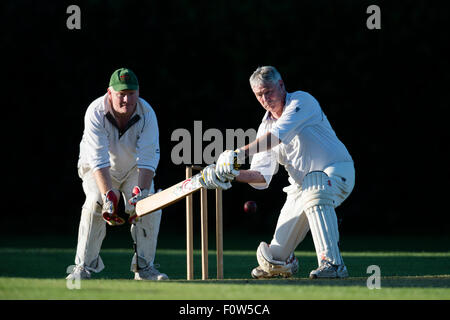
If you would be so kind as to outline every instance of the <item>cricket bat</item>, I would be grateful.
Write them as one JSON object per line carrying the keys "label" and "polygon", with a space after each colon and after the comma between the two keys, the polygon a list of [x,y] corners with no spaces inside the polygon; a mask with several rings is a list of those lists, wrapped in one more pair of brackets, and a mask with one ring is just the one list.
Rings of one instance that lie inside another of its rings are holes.
{"label": "cricket bat", "polygon": [[166,189],[137,202],[136,205],[136,212],[137,216],[143,216],[164,208],[173,204],[191,194],[201,189],[202,186],[199,180],[202,178],[200,172],[192,177],[178,183]]}

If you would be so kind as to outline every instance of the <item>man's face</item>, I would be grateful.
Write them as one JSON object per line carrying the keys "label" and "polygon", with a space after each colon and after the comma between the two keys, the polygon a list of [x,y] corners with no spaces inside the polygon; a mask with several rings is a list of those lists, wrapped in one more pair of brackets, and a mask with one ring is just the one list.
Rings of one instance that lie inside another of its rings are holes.
{"label": "man's face", "polygon": [[139,90],[128,90],[116,91],[112,88],[108,88],[108,93],[111,103],[113,110],[117,116],[130,116],[134,113],[137,102],[139,95]]}
{"label": "man's face", "polygon": [[258,84],[251,87],[257,99],[263,107],[263,108],[272,113],[275,118],[279,118],[281,116],[284,106],[285,102],[286,92],[284,88],[284,84],[282,80],[280,80],[276,83],[266,83]]}

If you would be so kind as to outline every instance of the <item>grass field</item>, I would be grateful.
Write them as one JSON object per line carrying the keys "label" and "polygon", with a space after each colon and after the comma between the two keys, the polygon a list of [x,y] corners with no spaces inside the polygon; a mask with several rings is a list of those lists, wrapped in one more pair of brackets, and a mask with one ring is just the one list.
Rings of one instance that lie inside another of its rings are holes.
{"label": "grass field", "polygon": [[[216,280],[214,239],[210,239],[209,264],[209,275],[211,280],[205,281],[200,280],[186,281],[186,260],[183,236],[160,237],[159,246],[156,259],[161,271],[167,273],[171,280],[164,282],[140,282],[131,280],[133,275],[129,270],[130,262],[133,253],[128,239],[118,235],[116,239],[105,243],[101,255],[107,267],[102,272],[94,275],[92,280],[81,281],[80,289],[69,290],[65,279],[67,266],[73,263],[76,239],[65,237],[35,237],[21,238],[1,237],[0,258],[0,299],[5,300],[49,299],[54,300],[67,299],[71,300],[92,299],[106,300],[110,299],[191,300],[281,300],[326,299],[378,300],[429,299],[450,300],[450,253],[447,249],[448,239],[424,238],[347,237],[343,256],[350,273],[350,278],[335,280],[310,280],[307,275],[317,264],[311,241],[301,245],[296,253],[300,263],[299,273],[294,278],[286,279],[254,280],[250,276],[251,269],[256,266],[255,250],[251,248],[262,239],[246,235],[242,246],[238,235],[225,237],[224,254],[225,280]],[[367,267],[371,265],[378,265],[381,271],[381,289],[367,289],[368,272]],[[195,250],[195,279],[201,278],[200,251]]]}

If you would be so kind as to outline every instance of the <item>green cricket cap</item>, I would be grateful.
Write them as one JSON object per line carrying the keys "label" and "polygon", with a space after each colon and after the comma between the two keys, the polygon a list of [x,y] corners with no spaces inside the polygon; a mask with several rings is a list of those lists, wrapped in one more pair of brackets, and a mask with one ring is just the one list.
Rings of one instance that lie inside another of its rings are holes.
{"label": "green cricket cap", "polygon": [[109,85],[111,88],[112,86],[115,91],[130,90],[137,90],[139,87],[138,81],[136,76],[132,70],[125,68],[120,68],[120,69],[115,70],[110,79]]}

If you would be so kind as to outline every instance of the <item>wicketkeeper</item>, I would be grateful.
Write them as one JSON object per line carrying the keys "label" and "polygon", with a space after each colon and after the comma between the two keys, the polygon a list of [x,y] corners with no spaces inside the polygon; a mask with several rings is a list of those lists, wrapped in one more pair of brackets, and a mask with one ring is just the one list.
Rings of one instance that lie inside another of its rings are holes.
{"label": "wicketkeeper", "polygon": [[158,123],[155,112],[145,100],[139,97],[139,84],[136,76],[130,69],[120,68],[112,74],[106,94],[93,101],[87,109],[84,120],[85,126],[80,148],[78,171],[86,197],[85,203],[82,207],[74,269],[67,279],[89,279],[92,272],[99,273],[105,266],[99,254],[106,232],[106,225],[116,226],[126,223],[118,214],[118,203],[121,195],[125,202],[125,212],[131,217],[127,220],[131,225],[131,234],[136,246],[130,269],[135,273],[135,280],[161,280],[168,279],[167,275],[158,271],[155,267],[154,262],[161,217],[161,211],[136,219],[135,210],[136,202],[154,192],[154,177],[160,159]]}
{"label": "wicketkeeper", "polygon": [[[316,99],[308,93],[300,91],[288,93],[280,75],[274,67],[266,66],[257,69],[250,78],[251,87],[257,99],[266,111],[258,130],[256,140],[248,145],[234,151],[228,150],[220,155],[215,166],[215,172],[218,178],[225,181],[236,181],[248,183],[256,189],[264,189],[268,187],[273,176],[277,171],[280,164],[284,166],[289,175],[289,186],[282,189],[287,195],[285,204],[281,210],[271,244],[261,242],[257,250],[258,267],[254,268],[250,274],[255,278],[268,278],[276,276],[289,277],[298,271],[298,261],[293,252],[310,229],[317,254],[318,268],[310,272],[310,278],[343,278],[348,276],[348,272],[340,253],[338,224],[335,210],[349,195],[354,187],[355,175],[353,160],[343,143],[339,140]],[[244,159],[253,155],[250,170],[235,170],[234,163],[244,163]]]}

